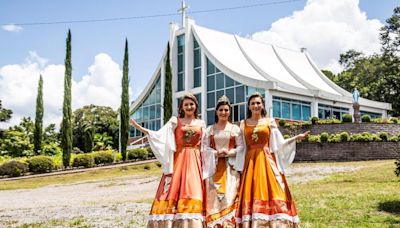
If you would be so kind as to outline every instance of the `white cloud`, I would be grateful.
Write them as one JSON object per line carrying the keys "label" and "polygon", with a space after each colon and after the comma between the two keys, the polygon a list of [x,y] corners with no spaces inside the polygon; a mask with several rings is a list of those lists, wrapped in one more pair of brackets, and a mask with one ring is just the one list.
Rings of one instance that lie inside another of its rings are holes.
{"label": "white cloud", "polygon": [[9,32],[17,32],[22,30],[23,28],[14,24],[6,24],[8,25],[4,25],[3,24],[2,29]]}
{"label": "white cloud", "polygon": [[278,20],[272,24],[269,30],[262,31],[252,34],[252,39],[285,47],[299,50],[302,47],[306,47],[311,56],[320,68],[327,69],[337,72],[341,71],[342,67],[337,63],[340,54],[350,49],[361,51],[368,55],[379,51],[380,47],[379,38],[379,28],[384,25],[378,20],[374,19],[368,19],[365,12],[361,12],[359,5],[359,0],[340,0],[336,1],[328,0],[309,0],[302,11],[295,11],[292,15]]}
{"label": "white cloud", "polygon": [[[63,65],[47,64],[48,60],[39,56],[36,52],[30,52],[28,57],[23,64],[6,65],[0,68],[0,99],[3,103],[3,107],[13,111],[12,119],[7,123],[0,124],[0,128],[8,127],[19,123],[22,117],[30,116],[33,119],[35,115],[35,110],[38,78],[42,73],[44,84],[43,83],[44,105],[44,124],[54,123],[58,126],[60,124],[62,113],[64,74],[65,69]],[[88,69],[88,74],[83,76],[80,80],[72,79],[72,106],[73,110],[82,106],[91,104],[109,106],[115,110],[119,107],[120,101],[122,71],[117,63],[113,61],[111,57],[103,52],[95,56],[93,64]],[[77,78],[74,74],[72,78]]]}

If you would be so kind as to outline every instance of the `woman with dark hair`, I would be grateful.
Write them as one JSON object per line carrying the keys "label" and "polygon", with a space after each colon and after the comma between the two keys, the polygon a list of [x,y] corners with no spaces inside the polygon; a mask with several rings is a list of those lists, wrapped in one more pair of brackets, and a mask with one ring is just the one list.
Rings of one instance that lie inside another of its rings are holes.
{"label": "woman with dark hair", "polygon": [[179,118],[173,117],[158,131],[152,131],[144,128],[131,119],[131,124],[139,130],[147,134],[151,148],[156,157],[162,165],[163,173],[151,210],[149,218],[148,227],[203,227],[203,207],[204,191],[203,184],[201,154],[200,153],[201,142],[205,126],[204,121],[198,119],[198,103],[196,97],[191,94],[187,94],[180,100],[179,111]]}
{"label": "woman with dark hair", "polygon": [[231,111],[231,106],[229,100],[226,96],[222,96],[218,101],[215,112],[215,124],[207,128],[204,141],[203,161],[203,165],[206,193],[206,223],[207,227],[235,227],[235,216],[237,204],[237,196],[240,179],[240,175],[238,167],[237,154],[243,153],[244,146],[239,126],[230,123]]}
{"label": "woman with dark hair", "polygon": [[245,155],[237,159],[242,159],[244,165],[242,175],[240,186],[237,212],[236,216],[239,227],[299,227],[299,219],[294,202],[291,196],[284,173],[284,169],[294,161],[296,140],[304,139],[310,132],[306,132],[285,140],[279,130],[273,118],[266,118],[265,102],[263,97],[258,93],[253,93],[248,100],[247,120],[241,121],[240,127],[244,138],[246,149]]}

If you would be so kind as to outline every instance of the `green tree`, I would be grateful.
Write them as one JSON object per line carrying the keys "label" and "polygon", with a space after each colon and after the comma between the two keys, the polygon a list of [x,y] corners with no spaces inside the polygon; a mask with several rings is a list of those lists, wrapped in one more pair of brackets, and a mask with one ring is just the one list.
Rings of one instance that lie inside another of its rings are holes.
{"label": "green tree", "polygon": [[128,48],[128,42],[126,39],[125,46],[125,50],[123,66],[122,88],[121,100],[120,117],[120,126],[121,134],[120,132],[121,137],[120,141],[121,147],[121,152],[123,160],[126,160],[126,150],[129,134],[129,75],[129,69]]}
{"label": "green tree", "polygon": [[65,66],[64,89],[63,113],[63,115],[61,130],[61,145],[63,152],[63,164],[65,168],[69,166],[72,149],[72,139],[73,135],[72,130],[72,120],[71,97],[71,85],[72,75],[71,52],[71,33],[69,29],[66,41],[66,51]]}
{"label": "green tree", "polygon": [[112,137],[108,136],[107,132],[105,132],[102,134],[96,133],[94,137],[94,144],[95,142],[94,150],[96,151],[100,150],[104,150],[112,148],[113,142],[113,141]]}
{"label": "green tree", "polygon": [[43,106],[43,81],[42,76],[41,74],[39,80],[38,84],[38,88],[36,104],[36,115],[35,119],[34,140],[34,151],[36,154],[40,154],[40,152],[42,149],[43,129],[43,111],[44,113]]}
{"label": "green tree", "polygon": [[172,72],[170,62],[170,46],[168,42],[167,50],[165,66],[165,81],[164,96],[163,107],[164,109],[163,120],[165,124],[172,116],[172,101],[173,103],[172,96]]}
{"label": "green tree", "polygon": [[0,99],[0,122],[4,122],[9,120],[10,119],[12,115],[12,111],[8,109],[4,109],[2,106],[2,102]]}
{"label": "green tree", "polygon": [[7,155],[13,157],[32,156],[33,154],[33,146],[30,142],[29,136],[22,132],[14,129],[10,129],[6,131],[5,130],[3,138],[1,139],[0,148],[0,155]]}

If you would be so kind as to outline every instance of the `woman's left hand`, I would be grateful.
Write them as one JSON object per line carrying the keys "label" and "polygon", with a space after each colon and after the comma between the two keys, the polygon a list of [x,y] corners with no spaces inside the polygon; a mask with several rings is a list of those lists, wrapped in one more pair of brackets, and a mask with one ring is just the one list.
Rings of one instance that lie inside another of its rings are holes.
{"label": "woman's left hand", "polygon": [[308,134],[309,136],[310,131],[307,131],[303,133],[296,136],[296,140],[302,140],[306,138],[307,138]]}

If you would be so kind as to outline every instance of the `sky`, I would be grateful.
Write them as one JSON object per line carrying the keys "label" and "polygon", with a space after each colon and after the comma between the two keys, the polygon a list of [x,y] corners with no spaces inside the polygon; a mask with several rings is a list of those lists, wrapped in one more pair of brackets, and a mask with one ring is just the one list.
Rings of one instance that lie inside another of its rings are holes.
{"label": "sky", "polygon": [[[65,40],[69,28],[72,34],[72,61],[73,71],[72,104],[73,110],[89,104],[104,105],[117,109],[120,102],[122,67],[125,39],[129,41],[129,62],[130,94],[131,102],[141,93],[156,69],[168,40],[170,22],[181,24],[181,17],[177,11],[181,4],[181,0],[148,0],[144,1],[122,0],[107,1],[103,0],[37,0],[33,1],[21,0],[0,0],[0,98],[4,107],[13,110],[13,117],[9,122],[0,124],[0,129],[19,123],[22,117],[34,117],[38,78],[41,73],[44,80],[44,119],[45,125],[52,123],[59,125],[62,113],[65,48]],[[393,13],[393,9],[400,5],[398,0],[217,0],[188,0],[188,16],[194,19],[197,25],[296,50],[304,46],[318,66],[336,73],[342,70],[338,62],[339,55],[350,49],[355,49],[368,54],[379,53],[379,30]]]}

